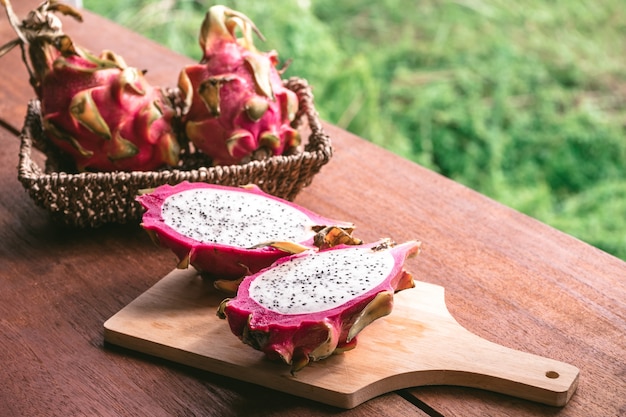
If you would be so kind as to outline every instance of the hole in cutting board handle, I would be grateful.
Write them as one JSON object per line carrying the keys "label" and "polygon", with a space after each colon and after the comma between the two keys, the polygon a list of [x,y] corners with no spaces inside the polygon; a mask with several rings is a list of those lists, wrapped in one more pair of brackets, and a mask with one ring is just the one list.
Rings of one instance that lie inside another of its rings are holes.
{"label": "hole in cutting board handle", "polygon": [[547,371],[545,375],[547,376],[545,377],[552,379],[556,379],[560,377],[559,373],[555,371]]}

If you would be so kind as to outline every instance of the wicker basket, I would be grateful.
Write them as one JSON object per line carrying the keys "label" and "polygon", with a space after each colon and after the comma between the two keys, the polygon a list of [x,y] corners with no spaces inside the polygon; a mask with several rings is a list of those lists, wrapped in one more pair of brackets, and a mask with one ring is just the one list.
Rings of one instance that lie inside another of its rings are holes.
{"label": "wicker basket", "polygon": [[[294,199],[302,188],[310,184],[314,175],[328,162],[332,155],[330,139],[324,132],[313,103],[313,96],[307,81],[293,77],[286,82],[286,86],[298,95],[300,108],[293,127],[302,128],[308,123],[309,138],[302,151],[292,155],[271,157],[264,160],[229,166],[202,166],[188,169],[195,155],[191,153],[182,156],[182,168],[144,172],[137,171],[129,172],[68,173],[58,169],[60,156],[49,146],[42,129],[40,103],[36,100],[30,101],[21,137],[18,178],[36,204],[48,210],[54,218],[66,224],[82,227],[94,227],[109,223],[125,223],[139,220],[143,211],[135,199],[140,191],[166,184],[172,185],[185,181],[229,185],[256,184],[267,193],[290,200]],[[33,147],[41,150],[46,158],[44,170],[34,161],[31,154]]]}

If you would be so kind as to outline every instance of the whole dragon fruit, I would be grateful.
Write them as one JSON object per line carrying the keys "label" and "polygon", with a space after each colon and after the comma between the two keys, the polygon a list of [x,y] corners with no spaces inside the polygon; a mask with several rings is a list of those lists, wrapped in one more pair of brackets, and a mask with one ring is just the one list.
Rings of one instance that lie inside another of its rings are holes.
{"label": "whole dragon fruit", "polygon": [[359,246],[339,246],[323,251],[309,251],[283,258],[270,267],[243,279],[235,298],[223,300],[218,310],[218,316],[227,319],[232,332],[245,343],[265,353],[268,358],[283,361],[291,366],[292,374],[301,369],[311,361],[321,360],[335,353],[346,351],[355,347],[357,334],[373,321],[392,312],[394,292],[414,287],[413,277],[403,269],[406,258],[418,254],[420,244],[416,240],[397,245],[387,239],[370,244]]}
{"label": "whole dragon fruit", "polygon": [[[183,95],[187,108],[184,112],[185,133],[195,146],[213,159],[214,164],[222,165],[237,164],[264,157],[286,153],[296,148],[300,143],[300,134],[289,125],[295,118],[298,107],[298,98],[294,92],[284,87],[280,74],[276,67],[278,61],[276,52],[261,53],[254,46],[252,32],[262,36],[251,20],[243,14],[223,6],[212,6],[207,13],[200,32],[200,42],[204,56],[199,64],[186,67],[181,73],[179,79],[179,88]],[[239,28],[242,37],[238,38],[236,32]]]}
{"label": "whole dragon fruit", "polygon": [[226,280],[235,280],[247,274],[256,272],[268,266],[281,257],[313,248],[326,248],[340,244],[360,244],[361,241],[351,236],[354,224],[324,218],[304,208],[265,193],[256,186],[230,187],[201,183],[183,182],[174,186],[163,185],[137,198],[145,209],[142,220],[142,226],[153,238],[155,242],[173,251],[179,259],[179,267],[184,268],[191,265],[207,275]]}
{"label": "whole dragon fruit", "polygon": [[173,131],[172,122],[176,112],[163,90],[152,86],[146,81],[141,71],[127,66],[123,59],[112,52],[106,51],[99,56],[95,56],[75,45],[69,37],[63,33],[60,21],[53,13],[58,11],[81,20],[80,14],[72,8],[54,1],[45,1],[20,24],[12,11],[9,0],[2,0],[18,38],[1,48],[3,54],[16,45],[28,45],[28,52],[32,68],[25,62],[31,76],[31,83],[41,103],[44,131],[54,144],[72,157],[78,170],[112,171],[116,170],[143,171],[156,169],[165,165],[174,166],[178,164],[180,148],[177,138]]}

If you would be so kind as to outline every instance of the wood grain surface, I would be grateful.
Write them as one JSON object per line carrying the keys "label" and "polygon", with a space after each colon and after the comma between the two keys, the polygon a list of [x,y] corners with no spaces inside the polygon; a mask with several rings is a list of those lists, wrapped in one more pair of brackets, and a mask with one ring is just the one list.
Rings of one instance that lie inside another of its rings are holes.
{"label": "wood grain surface", "polygon": [[[176,261],[168,251],[155,247],[138,225],[110,226],[95,230],[73,230],[53,223],[44,211],[35,206],[17,180],[18,140],[14,132],[20,128],[28,99],[33,97],[17,49],[0,59],[0,291],[0,407],[7,416],[189,416],[193,415],[214,416],[309,416],[318,415],[381,416],[439,415],[452,416],[626,416],[626,263],[441,176],[326,123],[335,148],[333,159],[295,201],[325,216],[353,220],[358,226],[355,234],[367,241],[389,236],[398,241],[417,239],[423,242],[421,254],[407,264],[419,280],[445,287],[447,308],[463,327],[483,338],[507,347],[572,364],[580,369],[579,388],[565,407],[554,407],[474,388],[422,387],[382,396],[346,411],[138,353],[104,345],[102,324],[172,270]],[[156,84],[173,86],[180,68],[191,61],[99,17],[86,13],[83,25],[68,22],[65,30],[94,52],[108,47],[123,55],[130,64],[148,69],[148,79]],[[3,14],[0,18],[0,45],[14,37]],[[20,14],[39,2],[28,0],[14,4]]]}

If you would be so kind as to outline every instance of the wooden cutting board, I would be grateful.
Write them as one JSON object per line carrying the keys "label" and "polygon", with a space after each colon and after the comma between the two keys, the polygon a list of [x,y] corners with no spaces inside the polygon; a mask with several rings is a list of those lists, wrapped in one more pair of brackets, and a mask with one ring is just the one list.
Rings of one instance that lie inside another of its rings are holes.
{"label": "wooden cutting board", "polygon": [[219,303],[224,297],[191,269],[174,270],[104,323],[104,337],[107,342],[190,366],[343,408],[351,408],[378,395],[404,388],[427,385],[455,385],[480,388],[555,406],[564,406],[577,388],[579,370],[572,365],[504,347],[476,336],[459,325],[446,309],[443,287],[416,281],[416,288],[396,293],[393,313],[376,321],[360,333],[357,349],[309,365],[292,377],[288,365],[265,359],[263,354],[242,343],[230,332],[227,322],[218,318],[215,313]]}

